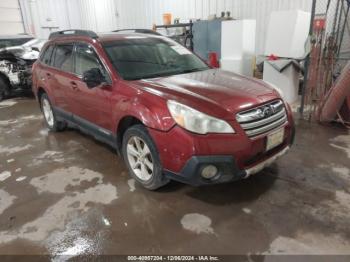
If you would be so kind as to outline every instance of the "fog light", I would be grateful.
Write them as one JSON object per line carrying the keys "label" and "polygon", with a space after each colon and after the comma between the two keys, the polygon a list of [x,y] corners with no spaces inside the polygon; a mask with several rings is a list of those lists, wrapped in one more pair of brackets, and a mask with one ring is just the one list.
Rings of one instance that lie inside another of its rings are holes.
{"label": "fog light", "polygon": [[210,179],[216,176],[218,172],[218,169],[213,165],[208,165],[204,167],[201,172],[201,176],[206,179]]}

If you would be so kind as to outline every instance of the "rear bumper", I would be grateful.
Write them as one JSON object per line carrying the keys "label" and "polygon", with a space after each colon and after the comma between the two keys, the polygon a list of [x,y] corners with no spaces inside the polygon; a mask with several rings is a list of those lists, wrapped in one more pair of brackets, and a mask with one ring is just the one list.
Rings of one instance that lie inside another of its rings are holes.
{"label": "rear bumper", "polygon": [[[234,158],[230,156],[220,156],[216,155],[210,156],[193,156],[186,164],[183,169],[179,173],[175,173],[168,170],[164,170],[164,174],[171,179],[194,186],[199,186],[225,183],[235,181],[246,178],[259,172],[266,167],[270,165],[280,157],[284,155],[290,148],[290,146],[285,146],[282,150],[261,162],[247,169],[239,169],[239,168]],[[201,172],[203,168],[208,165],[213,165],[217,167],[218,171],[217,175],[212,179],[206,179],[201,176]]]}

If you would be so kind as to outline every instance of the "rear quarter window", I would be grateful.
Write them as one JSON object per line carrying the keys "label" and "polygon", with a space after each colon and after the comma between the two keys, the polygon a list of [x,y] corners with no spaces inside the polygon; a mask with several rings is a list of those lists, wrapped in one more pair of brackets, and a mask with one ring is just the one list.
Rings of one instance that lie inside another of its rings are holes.
{"label": "rear quarter window", "polygon": [[53,51],[53,46],[51,45],[47,47],[42,53],[40,57],[40,61],[45,64],[48,65],[50,65],[52,55]]}

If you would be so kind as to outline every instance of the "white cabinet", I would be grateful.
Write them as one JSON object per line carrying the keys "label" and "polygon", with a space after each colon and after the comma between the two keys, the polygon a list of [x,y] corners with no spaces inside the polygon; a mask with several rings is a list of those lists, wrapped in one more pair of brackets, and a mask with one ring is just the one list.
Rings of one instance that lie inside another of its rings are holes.
{"label": "white cabinet", "polygon": [[275,11],[271,13],[267,31],[265,46],[265,50],[264,55],[268,56],[272,54],[279,57],[288,58],[294,58],[296,59],[305,57],[305,45],[308,37],[311,15],[310,13],[298,10],[290,10],[288,11]]}
{"label": "white cabinet", "polygon": [[234,20],[226,21],[222,22],[221,47],[221,59],[220,63],[222,69],[233,72],[248,76],[253,76],[253,63],[255,60],[255,44],[256,22],[257,21],[249,19],[247,20]]}
{"label": "white cabinet", "polygon": [[255,56],[255,42],[256,20],[230,20],[228,21],[224,21],[222,22],[221,58],[231,58],[240,59],[244,57],[251,56]]}

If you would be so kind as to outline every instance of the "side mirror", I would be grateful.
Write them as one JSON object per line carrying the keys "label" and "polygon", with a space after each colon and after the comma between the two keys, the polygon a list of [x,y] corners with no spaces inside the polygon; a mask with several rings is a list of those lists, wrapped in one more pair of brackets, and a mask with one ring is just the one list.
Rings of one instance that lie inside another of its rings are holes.
{"label": "side mirror", "polygon": [[93,88],[99,85],[104,82],[105,82],[105,78],[99,68],[93,68],[83,73],[83,77],[82,80],[86,83],[89,88]]}

